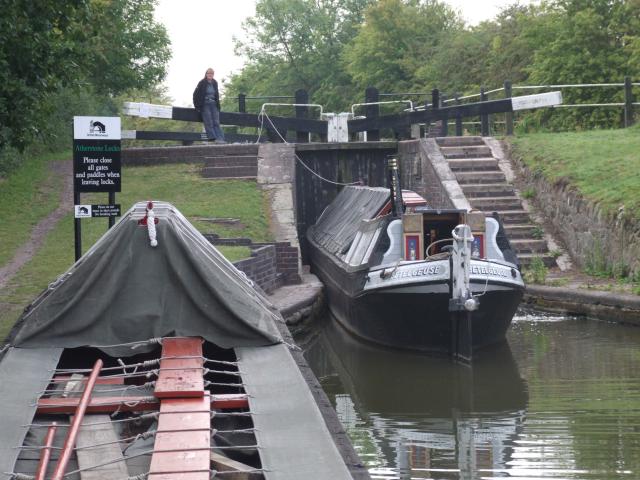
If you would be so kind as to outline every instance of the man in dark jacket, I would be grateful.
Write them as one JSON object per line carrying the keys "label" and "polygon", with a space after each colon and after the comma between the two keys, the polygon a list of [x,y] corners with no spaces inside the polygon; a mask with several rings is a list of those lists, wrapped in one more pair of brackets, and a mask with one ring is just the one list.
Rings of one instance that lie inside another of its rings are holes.
{"label": "man in dark jacket", "polygon": [[214,140],[218,143],[226,143],[224,140],[224,135],[220,125],[219,115],[220,111],[220,107],[218,86],[217,82],[214,78],[214,69],[208,68],[203,79],[199,81],[196,88],[193,93],[193,102],[195,109],[201,113],[207,136],[209,139]]}

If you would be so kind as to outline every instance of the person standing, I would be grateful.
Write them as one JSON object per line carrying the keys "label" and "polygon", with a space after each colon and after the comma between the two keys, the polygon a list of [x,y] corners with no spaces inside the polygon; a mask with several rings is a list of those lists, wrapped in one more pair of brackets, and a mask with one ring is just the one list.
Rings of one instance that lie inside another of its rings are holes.
{"label": "person standing", "polygon": [[224,134],[221,128],[219,118],[220,108],[218,84],[214,77],[214,69],[208,68],[203,79],[199,81],[193,93],[193,103],[196,110],[200,112],[203,120],[207,137],[217,143],[226,143],[224,140]]}

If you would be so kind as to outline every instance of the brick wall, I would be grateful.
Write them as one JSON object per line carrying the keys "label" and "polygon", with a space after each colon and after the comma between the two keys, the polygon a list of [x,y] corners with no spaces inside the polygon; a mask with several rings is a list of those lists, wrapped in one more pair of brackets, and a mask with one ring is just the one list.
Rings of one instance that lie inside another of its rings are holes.
{"label": "brick wall", "polygon": [[239,246],[248,246],[251,250],[251,257],[234,262],[235,267],[243,272],[263,290],[268,294],[281,286],[302,283],[298,271],[299,255],[297,247],[291,246],[289,242],[263,243],[253,243],[249,238],[221,238],[214,234],[203,235],[214,245]]}
{"label": "brick wall", "polygon": [[124,148],[121,153],[121,160],[124,165],[132,165],[136,166],[165,164],[170,163],[203,163],[206,157],[225,155],[253,155],[258,153],[258,145],[250,144],[232,144],[230,145],[204,145],[182,146],[142,147]]}

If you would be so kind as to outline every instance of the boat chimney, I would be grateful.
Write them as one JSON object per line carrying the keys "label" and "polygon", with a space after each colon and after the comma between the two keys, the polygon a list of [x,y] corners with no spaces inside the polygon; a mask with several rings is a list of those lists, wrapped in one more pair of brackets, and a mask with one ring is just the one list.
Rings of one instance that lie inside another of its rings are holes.
{"label": "boat chimney", "polygon": [[392,215],[395,217],[400,217],[403,213],[404,210],[403,205],[402,191],[399,176],[397,160],[394,155],[393,156],[388,157],[388,168],[389,182],[392,205]]}

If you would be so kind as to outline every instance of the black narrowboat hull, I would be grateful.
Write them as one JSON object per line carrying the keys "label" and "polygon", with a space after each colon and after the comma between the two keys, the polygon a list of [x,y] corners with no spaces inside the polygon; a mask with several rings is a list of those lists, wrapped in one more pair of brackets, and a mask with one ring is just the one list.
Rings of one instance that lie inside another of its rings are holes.
{"label": "black narrowboat hull", "polygon": [[[449,310],[450,282],[448,275],[430,279],[425,275],[422,281],[414,275],[408,283],[402,283],[402,279],[387,287],[382,285],[370,289],[370,279],[379,277],[379,272],[370,273],[367,269],[354,272],[347,272],[341,263],[309,241],[314,272],[325,285],[329,308],[334,317],[348,330],[362,339],[390,347],[422,351],[438,354],[447,354],[451,352],[452,339],[456,334],[456,319],[469,314],[471,322],[471,348],[475,350],[503,341],[523,294],[524,287],[509,282],[505,274],[505,281],[490,278],[471,280],[473,295],[483,294],[479,298],[479,308],[475,311],[452,314]],[[425,267],[413,271],[425,272]],[[504,271],[509,272],[510,268],[505,266]]]}

